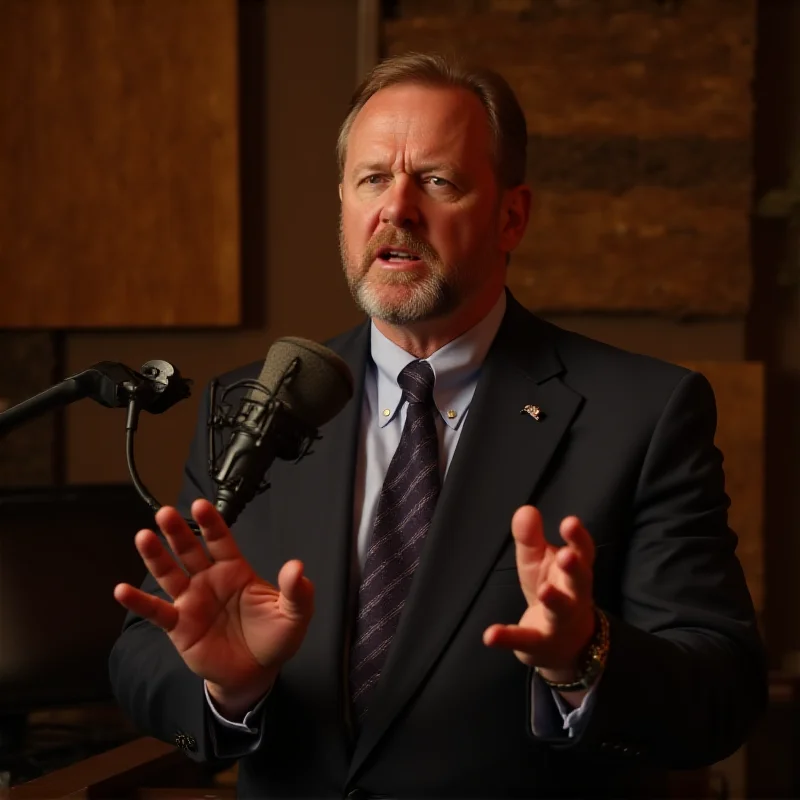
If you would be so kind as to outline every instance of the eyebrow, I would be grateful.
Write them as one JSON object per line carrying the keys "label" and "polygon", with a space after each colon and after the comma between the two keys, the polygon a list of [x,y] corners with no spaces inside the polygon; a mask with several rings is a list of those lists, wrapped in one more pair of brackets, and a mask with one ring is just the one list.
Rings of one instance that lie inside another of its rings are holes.
{"label": "eyebrow", "polygon": [[[414,170],[415,174],[431,172],[448,172],[452,174],[458,174],[459,170],[454,166],[449,165],[442,163],[424,163],[418,168]],[[389,171],[385,162],[365,162],[354,167],[354,173],[371,172],[387,172]]]}

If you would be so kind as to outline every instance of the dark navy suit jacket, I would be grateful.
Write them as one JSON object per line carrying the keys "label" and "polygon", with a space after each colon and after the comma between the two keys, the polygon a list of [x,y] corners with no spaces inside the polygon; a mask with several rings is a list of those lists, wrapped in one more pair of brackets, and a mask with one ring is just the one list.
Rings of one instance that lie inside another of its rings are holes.
{"label": "dark navy suit jacket", "polygon": [[[646,357],[630,354],[560,329],[531,315],[509,296],[507,313],[485,362],[400,624],[361,734],[356,741],[348,726],[344,652],[353,540],[353,477],[369,339],[367,323],[329,343],[349,364],[356,379],[356,395],[342,413],[324,427],[313,453],[297,464],[276,461],[269,473],[271,488],[248,505],[233,528],[244,554],[259,574],[273,582],[286,559],[300,558],[316,588],[316,611],[300,651],[284,668],[265,705],[258,748],[240,761],[240,797],[341,797],[360,792],[396,798],[618,796],[648,793],[652,776],[664,769],[703,766],[727,756],[742,743],[766,699],[765,664],[751,601],[735,551],[736,537],[728,528],[722,459],[713,442],[717,417],[712,389],[702,375]],[[578,515],[596,540],[595,599],[611,618],[611,651],[588,725],[578,739],[537,739],[531,733],[528,699],[530,672],[510,653],[484,647],[481,633],[493,622],[516,622],[526,606],[516,574],[510,519],[516,507],[533,502],[543,514],[548,540],[559,545],[558,523],[565,515]],[[142,730],[167,741],[189,737],[197,759],[213,756],[213,739],[201,680],[186,668],[162,632],[131,616],[111,655],[111,678],[119,701]],[[207,471],[206,397],[187,467],[181,503],[184,514],[197,496],[215,497]],[[223,382],[258,375],[259,363],[224,375]],[[539,422],[520,410],[530,403],[542,409]]]}

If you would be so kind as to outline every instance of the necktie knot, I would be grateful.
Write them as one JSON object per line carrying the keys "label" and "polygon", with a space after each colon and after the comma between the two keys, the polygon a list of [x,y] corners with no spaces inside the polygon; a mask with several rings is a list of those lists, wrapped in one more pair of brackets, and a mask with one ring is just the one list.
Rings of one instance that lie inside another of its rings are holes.
{"label": "necktie knot", "polygon": [[410,363],[402,370],[398,377],[398,383],[402,390],[404,398],[410,403],[421,403],[427,405],[433,405],[433,391],[435,380],[433,370],[429,363],[425,361],[418,360]]}

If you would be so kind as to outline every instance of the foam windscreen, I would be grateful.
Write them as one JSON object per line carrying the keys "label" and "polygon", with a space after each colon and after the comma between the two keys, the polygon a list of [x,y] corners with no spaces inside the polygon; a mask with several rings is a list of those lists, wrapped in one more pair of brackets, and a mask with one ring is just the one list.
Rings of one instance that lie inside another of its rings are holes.
{"label": "foam windscreen", "polygon": [[299,368],[291,380],[283,385],[277,393],[277,398],[285,404],[296,418],[306,424],[316,428],[326,423],[341,411],[353,394],[353,379],[349,367],[335,352],[316,342],[298,337],[283,337],[276,340],[270,348],[258,380],[273,392],[283,374],[295,358],[299,359]]}

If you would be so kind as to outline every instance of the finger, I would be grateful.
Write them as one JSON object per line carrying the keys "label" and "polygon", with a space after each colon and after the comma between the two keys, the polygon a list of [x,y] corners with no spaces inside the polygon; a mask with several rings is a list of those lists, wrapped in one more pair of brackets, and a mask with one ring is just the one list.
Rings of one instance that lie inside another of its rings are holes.
{"label": "finger", "polygon": [[556,555],[555,561],[560,574],[557,578],[557,582],[565,592],[576,598],[591,596],[593,583],[593,573],[591,565],[586,559],[575,550],[567,546],[560,549]]}
{"label": "finger", "polygon": [[547,550],[547,546],[544,536],[541,514],[535,507],[529,505],[520,507],[512,517],[511,528],[515,540],[517,565],[520,570],[528,566],[539,566]]}
{"label": "finger", "polygon": [[210,555],[216,562],[242,559],[242,555],[228,526],[216,508],[208,501],[204,499],[197,499],[192,505],[192,516],[200,527]]}
{"label": "finger", "polygon": [[538,631],[534,629],[521,627],[517,625],[509,625],[495,624],[484,630],[483,641],[486,646],[532,654],[543,644],[545,637]]}
{"label": "finger", "polygon": [[515,556],[520,584],[524,597],[530,606],[535,602],[540,582],[545,580],[550,570],[555,548],[547,544],[545,539],[541,514],[534,506],[521,506],[512,517],[511,528],[515,543]]}
{"label": "finger", "polygon": [[178,620],[178,613],[173,605],[163,600],[125,583],[116,585],[114,592],[114,598],[129,611],[147,620],[168,632],[174,628]]}
{"label": "finger", "polygon": [[576,598],[568,593],[561,590],[553,584],[548,582],[540,586],[537,594],[537,598],[547,610],[551,616],[556,618],[569,616],[576,604]]}
{"label": "finger", "polygon": [[593,564],[595,552],[594,540],[578,518],[574,516],[570,516],[563,519],[560,525],[560,534],[568,546],[579,554],[591,568]]}
{"label": "finger", "polygon": [[174,599],[180,596],[189,585],[190,579],[177,563],[164,546],[159,538],[153,531],[145,529],[138,532],[135,538],[135,545],[147,568],[150,573],[165,593]]}
{"label": "finger", "polygon": [[581,597],[591,596],[593,581],[593,566],[595,555],[595,546],[594,541],[588,531],[577,517],[570,516],[561,521],[560,532],[567,546],[560,549],[557,564],[562,571],[564,586],[570,591]]}
{"label": "finger", "polygon": [[278,583],[281,593],[280,597],[281,609],[286,616],[297,619],[309,619],[313,613],[314,601],[314,591],[313,584],[303,573],[304,567],[302,562],[298,560],[292,560],[283,565],[278,576]]}
{"label": "finger", "polygon": [[156,522],[166,538],[175,557],[185,568],[189,575],[193,575],[208,568],[211,563],[202,548],[199,539],[176,509],[166,506],[160,509],[156,515]]}

